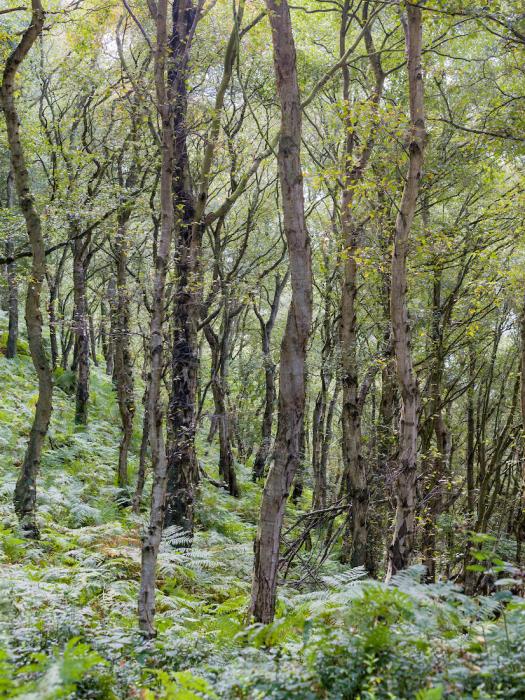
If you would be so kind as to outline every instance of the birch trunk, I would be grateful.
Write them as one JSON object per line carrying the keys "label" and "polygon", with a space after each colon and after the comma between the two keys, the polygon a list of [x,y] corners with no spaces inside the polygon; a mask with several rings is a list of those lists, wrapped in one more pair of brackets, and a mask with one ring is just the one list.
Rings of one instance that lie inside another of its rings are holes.
{"label": "birch trunk", "polygon": [[285,233],[288,246],[292,291],[292,297],[281,347],[278,423],[273,459],[263,492],[258,531],[255,543],[255,557],[251,604],[251,612],[257,621],[268,623],[273,619],[275,611],[280,537],[286,502],[300,458],[300,438],[304,417],[305,395],[305,370],[306,348],[310,331],[312,311],[312,281],[310,244],[305,221],[303,185],[300,156],[301,136],[301,105],[296,69],[296,55],[289,8],[286,0],[267,0],[272,35],[276,81],[281,109],[281,129],[279,137],[278,163]]}
{"label": "birch trunk", "polygon": [[161,223],[156,255],[150,330],[150,356],[151,380],[149,390],[149,407],[150,423],[149,432],[153,477],[149,524],[144,534],[142,546],[141,575],[138,605],[139,627],[146,637],[154,637],[156,566],[162,533],[166,500],[167,460],[163,431],[163,416],[160,393],[163,365],[163,329],[166,279],[174,224],[174,215],[172,191],[173,149],[173,120],[170,92],[166,85],[167,0],[159,0],[156,9],[155,81],[157,105],[161,120],[161,151],[162,155],[160,193],[161,203]]}

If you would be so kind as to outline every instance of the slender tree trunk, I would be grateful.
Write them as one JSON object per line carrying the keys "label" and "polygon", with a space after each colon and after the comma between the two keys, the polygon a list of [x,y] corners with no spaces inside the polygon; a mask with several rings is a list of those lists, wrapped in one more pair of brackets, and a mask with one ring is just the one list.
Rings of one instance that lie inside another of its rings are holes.
{"label": "slender tree trunk", "polygon": [[89,340],[90,338],[90,353],[91,359],[95,367],[98,367],[98,364],[96,348],[96,335],[94,323],[93,314],[88,312]]}
{"label": "slender tree trunk", "polygon": [[256,481],[264,476],[266,466],[270,453],[272,438],[273,415],[276,397],[275,378],[276,367],[271,354],[271,338],[280,303],[282,292],[289,278],[288,270],[283,278],[276,277],[274,294],[271,306],[269,318],[266,322],[256,307],[253,307],[260,324],[262,351],[265,376],[265,393],[263,419],[261,425],[261,441],[254,462],[252,479]]}
{"label": "slender tree trunk", "polygon": [[[306,440],[307,432],[305,422],[305,420],[303,420],[300,431],[299,440],[299,455],[298,462],[294,476],[291,497],[291,501],[296,505],[297,505],[302,496],[304,489],[304,479],[306,456]],[[305,381],[305,394],[306,392],[306,379]]]}
{"label": "slender tree trunk", "polygon": [[119,214],[118,221],[118,229],[115,244],[116,268],[116,303],[114,307],[115,316],[112,323],[114,330],[115,353],[114,358],[114,373],[122,430],[122,435],[119,447],[119,455],[117,475],[117,482],[120,489],[128,487],[128,454],[133,432],[133,422],[135,411],[134,388],[130,341],[130,307],[129,291],[127,283],[127,264],[128,260],[126,235],[127,225],[131,211],[127,209]]}
{"label": "slender tree trunk", "polygon": [[432,362],[430,374],[430,402],[431,426],[435,439],[435,452],[430,461],[430,468],[427,475],[429,493],[424,514],[424,526],[423,541],[424,563],[427,569],[426,581],[435,582],[436,572],[437,522],[445,506],[445,498],[444,485],[447,478],[451,451],[451,437],[443,413],[442,386],[445,360],[443,344],[443,310],[441,298],[441,270],[434,272],[432,314],[430,338],[432,345]]}
{"label": "slender tree trunk", "polygon": [[521,444],[518,453],[521,458],[520,508],[519,515],[517,519],[517,523],[514,529],[516,534],[519,558],[521,558],[521,548],[525,533],[525,296],[524,294],[520,323],[520,399],[521,421]]}
{"label": "slender tree trunk", "polygon": [[150,422],[149,411],[149,386],[151,382],[151,378],[148,373],[146,380],[146,386],[142,400],[143,406],[143,419],[141,443],[139,453],[139,465],[136,485],[132,507],[134,513],[139,513],[141,505],[146,475],[147,454],[149,439],[149,426]]}
{"label": "slender tree trunk", "polygon": [[471,340],[468,347],[469,355],[468,377],[469,385],[467,391],[467,437],[466,454],[467,484],[467,510],[472,524],[474,519],[475,509],[475,410],[474,405],[475,358],[475,353],[473,343]]}
{"label": "slender tree trunk", "polygon": [[167,0],[158,0],[156,7],[155,79],[157,106],[161,119],[162,156],[160,193],[161,207],[161,221],[155,265],[150,332],[150,357],[151,379],[149,390],[149,409],[150,421],[149,432],[153,477],[149,524],[143,536],[140,587],[138,603],[139,628],[148,637],[154,636],[156,565],[162,533],[166,501],[167,459],[163,433],[163,415],[160,392],[163,366],[163,327],[165,303],[165,288],[174,224],[174,214],[172,190],[174,140],[173,135],[173,115],[171,105],[172,96],[166,82],[167,12]]}
{"label": "slender tree trunk", "polygon": [[228,360],[230,352],[229,341],[231,320],[228,310],[228,302],[225,298],[222,326],[220,338],[208,324],[205,328],[205,334],[210,346],[212,362],[211,377],[211,385],[214,402],[214,411],[219,438],[219,474],[227,485],[230,495],[238,497],[240,493],[237,481],[231,444],[231,424],[227,396],[228,389],[227,385],[228,365]]}
{"label": "slender tree trunk", "polygon": [[[105,315],[104,326],[105,345],[103,342],[103,352],[106,364],[106,375],[112,378],[114,377],[115,363],[115,332],[114,325],[115,309],[117,301],[117,297],[116,280],[114,276],[111,276],[107,288],[107,295],[109,310],[109,314]],[[104,313],[106,308],[104,304]]]}
{"label": "slender tree trunk", "polygon": [[[254,460],[253,469],[253,481],[256,481],[264,477],[265,471],[271,448],[272,438],[273,412],[276,398],[275,377],[275,373],[276,367],[270,353],[263,350],[264,354],[265,392],[263,417],[261,425],[261,440]],[[269,346],[269,343],[265,344],[265,346]]]}
{"label": "slender tree trunk", "polygon": [[60,291],[60,287],[63,276],[63,273],[68,251],[66,246],[64,248],[53,276],[47,274],[47,282],[49,294],[48,303],[48,315],[49,331],[51,354],[51,362],[53,370],[57,368],[59,356],[57,330],[60,323],[57,318],[56,307]]}
{"label": "slender tree trunk", "polygon": [[[80,425],[86,425],[88,421],[89,386],[90,370],[89,357],[90,353],[88,319],[88,314],[86,294],[86,273],[85,242],[81,240],[74,240],[72,245],[73,249],[73,279],[74,313],[73,321],[75,336],[75,356],[74,363],[77,375],[76,382],[75,424]],[[73,233],[77,235],[77,226],[73,224]]]}
{"label": "slender tree trunk", "polygon": [[58,350],[57,327],[56,304],[56,297],[52,288],[49,290],[48,313],[49,331],[51,355],[51,365],[53,369],[56,369],[58,365],[58,360],[59,354]]}
{"label": "slender tree trunk", "polygon": [[300,155],[301,137],[301,105],[296,69],[296,55],[289,8],[286,0],[267,0],[273,43],[275,74],[281,109],[281,128],[279,138],[278,163],[285,233],[288,246],[292,289],[292,297],[281,347],[279,389],[278,424],[272,463],[263,492],[258,531],[255,543],[255,557],[252,589],[251,612],[257,621],[268,623],[273,619],[275,611],[280,537],[286,502],[300,457],[300,436],[304,418],[305,396],[305,361],[312,314],[312,281],[310,244],[305,220],[303,186]]}
{"label": "slender tree trunk", "polygon": [[[332,288],[335,275],[330,266],[330,254],[323,250],[323,257],[325,276],[323,292],[324,301],[322,334],[321,369],[321,388],[316,399],[312,416],[312,466],[313,480],[312,509],[319,510],[326,506],[328,497],[327,450],[327,433],[331,428],[332,403],[329,397],[329,390],[333,375],[332,367],[333,361],[334,337],[332,315]],[[334,230],[337,230],[335,222],[336,213],[335,208],[332,218]]]}
{"label": "slender tree trunk", "polygon": [[3,73],[0,93],[5,119],[12,168],[20,207],[24,217],[32,254],[31,274],[27,287],[25,314],[30,352],[37,375],[39,392],[32,428],[21,471],[16,484],[14,496],[14,505],[25,535],[32,537],[39,537],[36,521],[36,480],[40,465],[42,447],[48,430],[52,409],[52,370],[46,354],[42,335],[41,292],[46,273],[45,247],[41,227],[41,219],[35,207],[20,134],[20,121],[15,102],[15,80],[17,72],[43,28],[44,13],[40,0],[31,0],[32,11],[31,24],[24,32],[19,43],[7,59]]}
{"label": "slender tree trunk", "polygon": [[[374,145],[374,135],[370,136],[356,165],[355,160],[355,125],[351,114],[349,69],[346,63],[342,66],[344,115],[343,123],[345,130],[341,219],[344,259],[341,299],[340,343],[341,351],[342,421],[343,488],[349,499],[349,509],[342,553],[342,559],[353,567],[364,566],[371,568],[368,543],[368,512],[370,497],[367,468],[362,456],[361,417],[364,402],[360,401],[358,373],[356,300],[357,296],[358,268],[357,259],[359,230],[353,214],[355,184],[362,179]],[[369,26],[365,38],[370,60],[376,79],[375,89],[371,101],[371,107],[376,112],[382,93],[385,76],[373,45]],[[346,0],[343,6],[340,35],[340,56],[345,55],[350,7],[350,2]],[[368,14],[368,3],[365,3],[363,20],[366,24]]]}
{"label": "slender tree trunk", "polygon": [[312,418],[312,467],[313,479],[312,510],[318,510],[326,507],[327,497],[327,474],[321,459],[325,424],[327,408],[327,388],[326,377],[322,375],[322,386],[315,403]]}
{"label": "slender tree trunk", "polygon": [[392,541],[388,551],[388,562],[387,579],[410,564],[414,546],[417,467],[417,446],[419,393],[411,355],[409,322],[407,302],[407,261],[409,236],[414,216],[422,173],[424,149],[426,140],[424,115],[423,72],[421,63],[422,47],[422,14],[419,6],[407,5],[406,16],[403,20],[406,40],[410,111],[409,167],[395,226],[390,302],[397,376],[401,399],[401,410],[399,430],[399,449],[396,468],[397,473],[395,486],[396,506]]}
{"label": "slender tree trunk", "polygon": [[[337,382],[334,387],[332,396],[328,406],[328,410],[326,416],[324,432],[322,440],[321,453],[321,462],[320,469],[324,474],[328,474],[328,463],[333,434],[333,420],[339,392],[339,385]],[[328,478],[327,480],[327,489],[328,487]]]}
{"label": "slender tree trunk", "polygon": [[[18,328],[18,288],[15,265],[14,263],[6,263],[6,272],[8,291],[7,299],[8,321],[8,334],[6,348],[6,357],[9,359],[15,358],[17,350]],[[13,169],[11,168],[8,174],[7,181],[7,208],[13,209],[15,205],[15,186]],[[9,234],[5,244],[5,249],[6,257],[11,257],[14,253],[14,244],[12,235]]]}

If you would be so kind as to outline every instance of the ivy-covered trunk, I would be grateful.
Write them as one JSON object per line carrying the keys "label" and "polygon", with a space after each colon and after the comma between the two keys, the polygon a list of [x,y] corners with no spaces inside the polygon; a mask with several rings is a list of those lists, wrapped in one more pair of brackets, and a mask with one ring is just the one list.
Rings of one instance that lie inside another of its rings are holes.
{"label": "ivy-covered trunk", "polygon": [[172,186],[175,205],[175,227],[176,233],[175,266],[176,277],[172,321],[173,326],[172,369],[172,379],[168,415],[168,476],[165,527],[178,525],[191,534],[193,530],[195,493],[199,478],[199,473],[194,444],[199,355],[198,336],[197,332],[200,315],[201,284],[200,277],[200,257],[202,226],[196,224],[195,203],[190,181],[187,140],[187,109],[188,105],[187,86],[188,65],[196,21],[197,9],[192,0],[176,0],[173,4],[173,27],[170,45],[172,56],[172,66],[169,74],[170,88],[174,97],[174,160]]}

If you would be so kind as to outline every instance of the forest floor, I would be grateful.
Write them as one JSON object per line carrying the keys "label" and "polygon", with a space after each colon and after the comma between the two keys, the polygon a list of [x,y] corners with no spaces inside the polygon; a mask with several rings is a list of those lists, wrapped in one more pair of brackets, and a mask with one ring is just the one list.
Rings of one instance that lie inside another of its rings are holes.
{"label": "forest floor", "polygon": [[[198,528],[191,551],[178,533],[168,532],[160,553],[157,604],[157,639],[145,642],[137,630],[136,609],[140,563],[140,533],[147,515],[135,516],[118,504],[119,492],[114,485],[119,439],[119,417],[111,381],[100,368],[92,371],[89,427],[78,431],[73,424],[74,400],[69,390],[67,373],[57,378],[53,416],[38,486],[38,516],[42,534],[40,542],[26,542],[19,535],[11,501],[17,471],[22,459],[36,397],[36,382],[26,344],[21,339],[18,359],[8,360],[0,353],[0,697],[49,698],[214,698],[314,700],[318,698],[353,699],[525,698],[525,604],[504,586],[492,597],[468,598],[450,583],[421,584],[421,569],[415,566],[387,587],[339,565],[335,556],[325,563],[316,590],[295,589],[291,584],[281,587],[276,621],[268,627],[246,624],[246,611],[251,578],[252,546],[260,498],[260,486],[251,483],[248,466],[237,465],[243,496],[236,500],[206,481],[202,483],[197,514]],[[200,442],[199,455],[207,472],[215,478],[216,449]],[[140,439],[138,419],[129,471],[133,482]]]}

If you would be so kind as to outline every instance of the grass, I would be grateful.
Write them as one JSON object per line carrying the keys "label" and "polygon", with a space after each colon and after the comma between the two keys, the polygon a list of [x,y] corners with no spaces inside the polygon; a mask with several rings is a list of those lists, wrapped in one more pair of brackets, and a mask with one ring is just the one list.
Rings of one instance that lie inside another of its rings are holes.
{"label": "grass", "polygon": [[[235,500],[205,480],[201,483],[194,547],[188,550],[180,533],[168,532],[159,557],[157,608],[158,637],[146,642],[137,631],[136,610],[140,565],[140,537],[146,515],[135,516],[119,506],[115,475],[120,434],[117,405],[111,381],[99,368],[92,371],[89,425],[81,431],[73,428],[74,397],[56,387],[53,416],[38,483],[38,516],[43,538],[37,543],[21,539],[11,500],[18,467],[22,460],[36,398],[34,372],[26,353],[11,361],[0,354],[0,697],[47,698],[176,698],[192,700],[208,698],[299,700],[330,698],[337,700],[438,700],[442,698],[525,698],[525,605],[505,589],[492,598],[468,598],[450,584],[425,585],[418,582],[421,572],[417,568],[398,578],[393,587],[362,580],[361,573],[340,567],[335,556],[327,560],[317,591],[281,586],[276,622],[269,626],[247,624],[253,545],[261,488],[251,483],[249,466],[238,465],[242,497]],[[198,453],[207,472],[216,478],[217,448],[198,436]],[[135,434],[129,471],[133,482],[140,436]],[[306,507],[311,495],[306,492],[301,507]]]}

